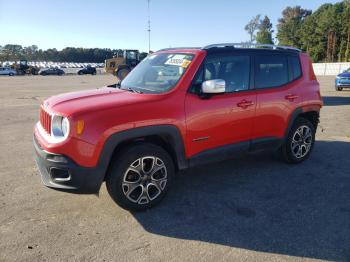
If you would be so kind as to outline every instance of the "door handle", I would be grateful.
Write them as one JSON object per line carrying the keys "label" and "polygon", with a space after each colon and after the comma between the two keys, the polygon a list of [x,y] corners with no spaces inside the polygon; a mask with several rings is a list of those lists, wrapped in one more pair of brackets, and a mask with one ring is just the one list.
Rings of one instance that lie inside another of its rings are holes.
{"label": "door handle", "polygon": [[300,96],[293,94],[289,94],[285,96],[285,99],[290,101],[293,102],[295,98],[296,99]]}
{"label": "door handle", "polygon": [[240,101],[238,104],[237,102],[237,106],[242,108],[245,109],[250,106],[252,106],[255,104],[251,101],[244,100]]}

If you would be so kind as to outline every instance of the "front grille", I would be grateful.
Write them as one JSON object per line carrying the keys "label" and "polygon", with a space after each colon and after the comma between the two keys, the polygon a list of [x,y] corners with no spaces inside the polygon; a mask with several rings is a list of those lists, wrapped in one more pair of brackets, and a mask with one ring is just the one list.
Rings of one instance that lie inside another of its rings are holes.
{"label": "front grille", "polygon": [[51,115],[42,108],[44,107],[41,107],[40,110],[40,123],[44,130],[49,134],[51,134]]}

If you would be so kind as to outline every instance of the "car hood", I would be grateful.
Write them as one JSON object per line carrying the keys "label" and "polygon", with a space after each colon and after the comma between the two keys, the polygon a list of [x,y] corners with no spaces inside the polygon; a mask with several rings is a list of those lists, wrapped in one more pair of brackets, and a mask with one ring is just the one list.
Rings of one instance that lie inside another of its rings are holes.
{"label": "car hood", "polygon": [[346,72],[339,74],[338,77],[349,77],[350,79],[350,72]]}
{"label": "car hood", "polygon": [[115,88],[104,87],[99,89],[67,93],[51,97],[44,101],[44,107],[49,108],[47,109],[53,113],[57,113],[68,117],[75,114],[79,114],[83,113],[96,111],[103,110],[114,107],[118,107],[130,104],[144,102],[144,101],[153,100],[155,96],[144,94],[135,93],[128,91]]}

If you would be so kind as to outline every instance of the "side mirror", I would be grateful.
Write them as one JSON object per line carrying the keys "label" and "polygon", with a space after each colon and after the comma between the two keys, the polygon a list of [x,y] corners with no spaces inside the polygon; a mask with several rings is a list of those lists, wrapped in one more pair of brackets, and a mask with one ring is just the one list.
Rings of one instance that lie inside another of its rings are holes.
{"label": "side mirror", "polygon": [[225,87],[226,85],[225,80],[221,79],[215,79],[213,80],[208,80],[203,82],[202,85],[201,90],[202,88],[202,93],[207,94],[215,94],[224,93],[225,91]]}

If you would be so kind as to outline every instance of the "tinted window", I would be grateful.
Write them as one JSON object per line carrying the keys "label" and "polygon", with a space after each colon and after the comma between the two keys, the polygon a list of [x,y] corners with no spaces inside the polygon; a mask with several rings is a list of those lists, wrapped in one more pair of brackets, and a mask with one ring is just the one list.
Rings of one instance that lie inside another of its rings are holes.
{"label": "tinted window", "polygon": [[[232,56],[218,57],[212,57],[207,59],[204,65],[204,70],[198,73],[196,78],[193,84],[199,88],[202,82],[208,80],[219,79],[223,79],[226,83],[226,89],[228,93],[244,90],[247,90],[249,87],[250,63],[250,57],[248,56],[230,55]],[[204,76],[202,75],[204,71]]]}
{"label": "tinted window", "polygon": [[283,85],[288,83],[288,75],[287,58],[286,56],[278,55],[269,56],[256,56],[255,61],[255,82],[256,88],[262,88],[275,87]]}
{"label": "tinted window", "polygon": [[290,64],[292,68],[292,80],[298,79],[301,75],[301,68],[300,64],[299,59],[298,57],[290,57]]}

